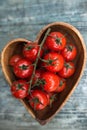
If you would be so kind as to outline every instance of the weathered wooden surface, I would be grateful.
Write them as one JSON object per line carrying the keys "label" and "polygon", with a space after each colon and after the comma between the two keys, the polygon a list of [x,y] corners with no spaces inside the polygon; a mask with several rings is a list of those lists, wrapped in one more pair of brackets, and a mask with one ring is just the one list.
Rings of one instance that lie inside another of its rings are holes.
{"label": "weathered wooden surface", "polygon": [[[0,0],[0,52],[7,42],[15,38],[20,38],[18,37],[26,38],[30,40],[34,40],[35,39],[37,34],[43,26],[55,21],[62,21],[67,22],[75,26],[81,33],[82,34],[86,44],[87,46],[87,0],[52,0],[54,1],[48,0]],[[50,130],[59,130],[87,130],[87,65],[86,67],[83,76],[77,87],[75,91],[64,107],[60,112],[60,113],[55,116],[50,123],[44,126],[40,126],[27,112],[23,105],[17,100],[12,97],[10,91],[9,87],[5,80],[1,70],[0,71],[0,130],[7,130],[5,129],[14,130],[45,130],[43,129]]]}

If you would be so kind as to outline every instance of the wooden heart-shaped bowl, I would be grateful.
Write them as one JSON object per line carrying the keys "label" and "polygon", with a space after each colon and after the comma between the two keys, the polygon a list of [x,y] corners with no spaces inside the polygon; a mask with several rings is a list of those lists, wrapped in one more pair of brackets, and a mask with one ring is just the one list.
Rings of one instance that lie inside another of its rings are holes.
{"label": "wooden heart-shaped bowl", "polygon": [[[51,32],[56,31],[58,31],[64,34],[67,34],[66,37],[70,42],[75,44],[77,48],[78,53],[75,61],[76,70],[73,76],[68,79],[67,80],[67,86],[64,91],[59,94],[58,94],[57,98],[53,103],[52,107],[48,106],[44,109],[39,111],[34,111],[29,105],[25,99],[21,100],[20,100],[24,105],[32,116],[41,124],[45,124],[57,113],[58,113],[68,99],[69,98],[76,87],[82,75],[85,64],[86,58],[86,48],[82,37],[80,33],[76,28],[69,24],[61,22],[56,22],[48,25],[41,30],[37,36],[36,40],[34,41],[37,42],[39,44],[40,44],[48,28],[51,28]],[[9,59],[10,59],[12,55],[17,54],[21,54],[22,48],[24,44],[21,43],[27,43],[28,41],[28,40],[20,38],[18,39],[13,40],[6,44],[6,45],[2,51],[1,56],[1,61],[2,69],[6,79],[10,85],[11,85],[15,78],[9,66]]]}

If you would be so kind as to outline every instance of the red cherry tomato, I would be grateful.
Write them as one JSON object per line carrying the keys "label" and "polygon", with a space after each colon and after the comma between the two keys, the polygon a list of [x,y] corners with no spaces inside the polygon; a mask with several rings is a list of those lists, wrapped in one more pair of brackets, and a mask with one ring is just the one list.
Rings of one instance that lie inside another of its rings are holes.
{"label": "red cherry tomato", "polygon": [[14,73],[17,77],[22,78],[26,78],[31,76],[33,71],[33,66],[31,62],[25,59],[22,59],[18,61],[15,65],[13,69],[14,71]]}
{"label": "red cherry tomato", "polygon": [[66,46],[62,52],[62,54],[66,61],[70,61],[74,60],[77,54],[77,50],[75,45],[70,43],[71,44],[66,45]]}
{"label": "red cherry tomato", "polygon": [[59,32],[51,32],[47,38],[46,39],[45,45],[46,44],[48,48],[48,49],[56,51],[63,50],[66,44],[66,39],[64,35],[65,34],[63,34]]}
{"label": "red cherry tomato", "polygon": [[14,97],[22,99],[25,98],[28,94],[28,90],[29,86],[25,80],[17,80],[19,81],[14,81],[11,86],[11,92]]}
{"label": "red cherry tomato", "polygon": [[35,71],[34,81],[40,78],[41,76],[42,70],[39,69]]}
{"label": "red cherry tomato", "polygon": [[61,78],[60,79],[59,86],[57,88],[55,92],[61,92],[65,89],[66,85],[66,83],[65,79]]}
{"label": "red cherry tomato", "polygon": [[34,90],[30,93],[32,94],[27,97],[28,101],[33,109],[37,110],[41,110],[45,108],[48,104],[48,98],[46,94],[44,94],[46,93],[40,90]]}
{"label": "red cherry tomato", "polygon": [[55,52],[51,52],[47,54],[46,54],[43,59],[43,66],[48,70],[52,72],[57,72],[61,70],[63,68],[64,64],[64,59],[62,55]]}
{"label": "red cherry tomato", "polygon": [[35,71],[34,80],[33,78],[33,83],[31,84],[36,85],[38,81],[41,77],[42,70],[39,69]]}
{"label": "red cherry tomato", "polygon": [[21,59],[23,58],[19,55],[17,54],[15,55],[13,55],[10,59],[9,63],[11,66],[15,66],[16,63]]}
{"label": "red cherry tomato", "polygon": [[64,78],[68,78],[74,74],[75,70],[75,66],[73,62],[66,62],[64,65],[63,69],[59,71],[59,75]]}
{"label": "red cherry tomato", "polygon": [[51,72],[47,71],[48,72],[44,72],[41,77],[42,83],[42,85],[41,85],[46,92],[47,90],[48,94],[50,92],[54,92],[57,88],[59,85],[59,77],[55,74]]}
{"label": "red cherry tomato", "polygon": [[[39,45],[36,43],[28,42],[30,43],[25,44],[24,48],[23,49],[23,53],[24,57],[25,57],[29,60],[33,62],[36,60],[39,49]],[[40,56],[41,58],[43,51],[41,49]]]}

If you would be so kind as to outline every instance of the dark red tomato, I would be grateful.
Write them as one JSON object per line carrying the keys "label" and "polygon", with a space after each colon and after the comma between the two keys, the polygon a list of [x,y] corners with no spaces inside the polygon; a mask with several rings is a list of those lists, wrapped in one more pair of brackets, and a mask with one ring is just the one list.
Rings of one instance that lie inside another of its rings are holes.
{"label": "dark red tomato", "polygon": [[21,59],[23,58],[19,55],[17,54],[13,56],[10,58],[9,64],[12,66],[16,66],[14,65]]}
{"label": "dark red tomato", "polygon": [[63,68],[64,64],[64,59],[62,55],[55,52],[51,52],[47,54],[44,56],[43,63],[44,61],[43,65],[46,69],[52,72],[57,72],[61,70]]}
{"label": "dark red tomato", "polygon": [[48,98],[46,94],[44,94],[46,93],[40,90],[33,90],[32,92],[31,90],[31,95],[30,95],[26,98],[28,99],[30,104],[33,109],[37,110],[41,110],[45,108],[48,104]]}
{"label": "dark red tomato", "polygon": [[74,60],[77,54],[77,50],[75,45],[71,43],[69,45],[68,43],[62,52],[62,54],[66,61],[70,61]]}
{"label": "dark red tomato", "polygon": [[41,76],[42,70],[39,69],[35,71],[34,81],[35,80],[36,80],[40,78]]}
{"label": "dark red tomato", "polygon": [[14,71],[14,73],[17,77],[22,78],[26,78],[31,76],[33,71],[33,66],[31,62],[25,59],[22,59],[18,61],[15,65],[13,69]]}
{"label": "dark red tomato", "polygon": [[63,69],[59,71],[59,75],[64,78],[68,78],[74,74],[75,70],[75,66],[73,62],[66,62],[64,65]]}
{"label": "dark red tomato", "polygon": [[[39,45],[36,43],[28,42],[30,43],[25,44],[24,48],[23,49],[23,53],[24,57],[25,57],[29,60],[33,62],[36,60],[39,49]],[[41,49],[40,58],[42,55],[42,51]]]}
{"label": "dark red tomato", "polygon": [[35,71],[35,73],[33,81],[33,85],[36,84],[41,77],[42,70],[39,69]]}
{"label": "dark red tomato", "polygon": [[48,94],[50,92],[54,92],[57,88],[59,85],[59,77],[55,74],[51,72],[47,71],[48,72],[44,72],[41,77],[42,83],[42,85],[41,85],[46,92],[47,90]]}
{"label": "dark red tomato", "polygon": [[45,44],[47,45],[48,49],[56,51],[63,50],[66,44],[66,39],[64,35],[65,34],[63,34],[59,32],[51,32],[49,36],[47,38]]}
{"label": "dark red tomato", "polygon": [[59,86],[57,88],[55,92],[61,92],[65,89],[66,85],[66,80],[62,78],[60,78]]}
{"label": "dark red tomato", "polygon": [[17,80],[19,81],[14,81],[11,86],[11,92],[14,97],[22,99],[25,98],[28,94],[28,90],[29,86],[25,80]]}

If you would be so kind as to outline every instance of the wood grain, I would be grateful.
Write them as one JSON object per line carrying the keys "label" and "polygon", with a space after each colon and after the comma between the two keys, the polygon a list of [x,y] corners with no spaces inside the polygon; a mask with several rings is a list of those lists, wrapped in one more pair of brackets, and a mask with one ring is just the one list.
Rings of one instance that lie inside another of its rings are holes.
{"label": "wood grain", "polygon": [[[71,24],[76,27],[80,31],[84,38],[87,47],[87,0],[56,0],[52,1],[48,0],[24,0],[4,0],[0,2],[0,52],[7,42],[15,38],[19,38],[20,37],[25,38],[31,40],[35,40],[36,36],[36,35],[42,27],[52,22],[57,21],[62,21],[67,22]],[[58,115],[56,115],[54,119],[48,124],[46,126],[42,127],[30,116],[22,105],[18,100],[16,100],[11,96],[10,91],[8,85],[4,79],[4,78],[2,73],[0,69],[0,130],[6,130],[7,128],[10,130],[38,130],[36,129],[41,130],[45,129],[49,130],[51,129],[58,130],[56,129],[67,130],[65,129],[70,130],[70,129],[75,130],[86,130],[87,128],[87,84],[87,65],[86,68],[82,78],[79,84],[74,93],[67,103]]]}

